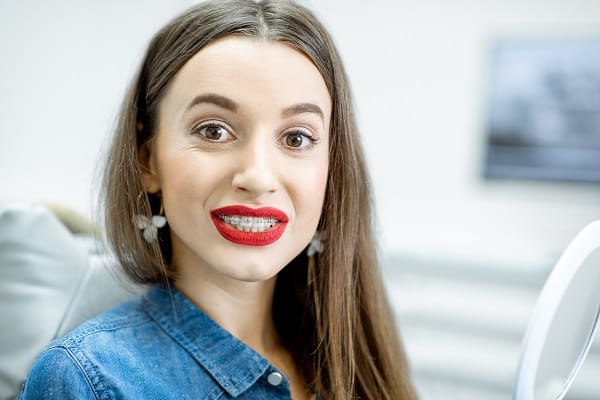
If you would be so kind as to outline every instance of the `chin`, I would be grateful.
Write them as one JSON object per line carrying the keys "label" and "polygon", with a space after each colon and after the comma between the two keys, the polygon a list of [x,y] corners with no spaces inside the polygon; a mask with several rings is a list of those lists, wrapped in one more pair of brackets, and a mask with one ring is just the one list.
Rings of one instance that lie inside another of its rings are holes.
{"label": "chin", "polygon": [[261,282],[269,280],[273,278],[278,274],[281,269],[274,271],[272,267],[270,268],[266,268],[262,266],[246,266],[242,272],[233,276],[236,279],[243,282]]}
{"label": "chin", "polygon": [[289,249],[286,251],[274,251],[265,247],[261,248],[245,248],[242,252],[230,251],[228,259],[222,265],[221,271],[226,274],[237,280],[245,282],[259,282],[269,280],[273,278],[295,258],[296,254],[295,249]]}
{"label": "chin", "polygon": [[285,266],[281,261],[277,262],[263,258],[259,260],[253,260],[246,257],[245,259],[239,260],[224,267],[221,271],[232,278],[244,282],[260,282],[269,280],[276,276]]}

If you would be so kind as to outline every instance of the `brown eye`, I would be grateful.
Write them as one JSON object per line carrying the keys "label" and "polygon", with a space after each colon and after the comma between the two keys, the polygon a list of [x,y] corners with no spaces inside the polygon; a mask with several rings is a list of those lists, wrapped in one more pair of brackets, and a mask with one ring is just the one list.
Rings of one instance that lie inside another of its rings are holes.
{"label": "brown eye", "polygon": [[312,132],[306,129],[299,128],[297,129],[291,129],[283,133],[282,138],[280,143],[286,147],[290,150],[299,151],[310,150],[314,146],[319,143],[319,140],[313,136]]}
{"label": "brown eye", "polygon": [[216,142],[220,143],[229,141],[233,139],[232,135],[229,130],[222,126],[214,123],[204,124],[199,126],[193,130],[193,133],[200,136],[205,139],[211,142]]}
{"label": "brown eye", "polygon": [[303,144],[306,139],[304,135],[296,133],[292,134],[290,134],[285,137],[285,144],[290,147],[296,148],[300,148]]}
{"label": "brown eye", "polygon": [[207,139],[214,140],[219,140],[223,134],[222,132],[223,128],[216,126],[213,126],[205,128],[205,135],[204,135]]}

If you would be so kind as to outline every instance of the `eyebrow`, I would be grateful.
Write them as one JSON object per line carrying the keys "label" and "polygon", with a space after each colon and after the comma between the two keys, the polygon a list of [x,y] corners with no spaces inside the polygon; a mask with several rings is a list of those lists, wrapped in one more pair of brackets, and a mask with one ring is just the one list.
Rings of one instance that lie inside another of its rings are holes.
{"label": "eyebrow", "polygon": [[324,113],[320,107],[315,104],[311,103],[300,103],[288,107],[283,110],[281,114],[284,117],[289,117],[297,114],[308,113],[314,113],[318,115],[324,122]]}
{"label": "eyebrow", "polygon": [[217,94],[211,93],[196,96],[188,105],[186,108],[186,111],[200,104],[205,103],[213,104],[220,107],[234,112],[238,109],[239,105],[232,100],[226,97]]}
{"label": "eyebrow", "polygon": [[[200,104],[205,103],[212,104],[228,110],[235,112],[239,107],[238,103],[224,96],[212,93],[197,95],[186,107],[186,111]],[[320,107],[312,103],[298,103],[284,109],[281,114],[285,118],[304,113],[312,113],[317,114],[324,122],[324,113]]]}

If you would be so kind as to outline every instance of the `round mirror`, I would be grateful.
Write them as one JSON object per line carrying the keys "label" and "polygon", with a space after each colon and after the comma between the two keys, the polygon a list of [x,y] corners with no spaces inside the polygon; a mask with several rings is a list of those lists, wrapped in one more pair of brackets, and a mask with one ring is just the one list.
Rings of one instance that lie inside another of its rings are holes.
{"label": "round mirror", "polygon": [[514,400],[560,400],[564,398],[589,350],[597,328],[600,309],[600,220],[587,225],[575,238],[563,253],[547,280],[538,300],[524,340],[514,396]]}

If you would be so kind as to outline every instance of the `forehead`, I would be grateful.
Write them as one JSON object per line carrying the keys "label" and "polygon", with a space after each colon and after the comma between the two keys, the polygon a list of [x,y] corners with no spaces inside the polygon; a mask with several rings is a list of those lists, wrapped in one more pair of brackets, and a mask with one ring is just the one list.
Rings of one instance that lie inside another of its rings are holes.
{"label": "forehead", "polygon": [[163,101],[165,107],[169,107],[171,112],[179,111],[196,96],[203,93],[215,93],[232,99],[243,106],[266,104],[284,107],[294,104],[310,102],[319,105],[328,117],[331,112],[331,99],[322,76],[311,60],[299,51],[281,42],[234,36],[229,36],[211,43],[192,57],[174,77]]}

